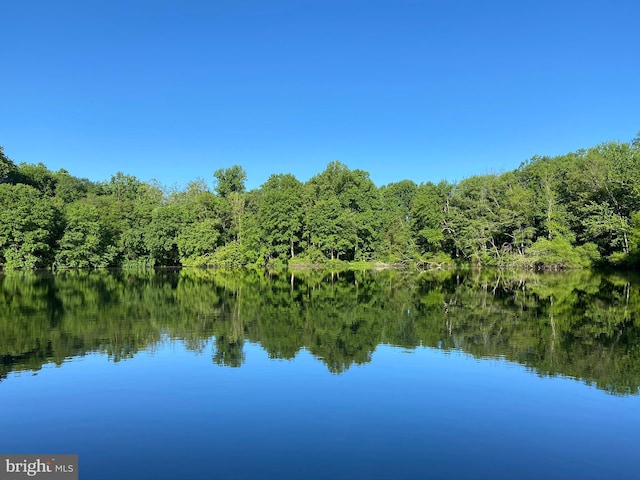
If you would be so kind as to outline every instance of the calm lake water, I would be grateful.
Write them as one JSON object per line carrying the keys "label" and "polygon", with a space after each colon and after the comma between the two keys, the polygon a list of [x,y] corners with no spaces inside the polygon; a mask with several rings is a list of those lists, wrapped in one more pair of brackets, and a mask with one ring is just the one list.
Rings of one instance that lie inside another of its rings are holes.
{"label": "calm lake water", "polygon": [[80,479],[272,479],[524,478],[539,479],[639,478],[640,424],[640,282],[637,277],[576,272],[558,275],[494,272],[447,272],[411,274],[396,272],[322,274],[314,272],[278,274],[186,270],[153,272],[69,272],[57,274],[7,273],[0,277],[0,453],[78,453]]}

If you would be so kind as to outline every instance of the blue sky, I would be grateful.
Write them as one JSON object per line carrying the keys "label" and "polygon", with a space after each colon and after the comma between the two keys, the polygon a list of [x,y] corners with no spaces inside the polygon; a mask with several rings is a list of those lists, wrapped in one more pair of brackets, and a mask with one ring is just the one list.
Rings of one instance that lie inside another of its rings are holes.
{"label": "blue sky", "polygon": [[640,1],[577,1],[261,0],[175,1],[153,0],[31,0],[4,2],[0,8],[2,23],[0,97],[0,144],[15,162],[44,163],[53,170],[64,168],[74,175],[100,181],[121,170],[146,181],[153,178],[165,185],[182,185],[201,176],[210,183],[215,169],[240,164],[248,173],[248,188],[258,188],[272,173],[291,173],[304,182],[334,160],[368,171],[376,185],[407,179],[417,181],[457,180],[472,175],[510,170],[534,155],[558,155],[611,140],[630,141],[640,129]]}

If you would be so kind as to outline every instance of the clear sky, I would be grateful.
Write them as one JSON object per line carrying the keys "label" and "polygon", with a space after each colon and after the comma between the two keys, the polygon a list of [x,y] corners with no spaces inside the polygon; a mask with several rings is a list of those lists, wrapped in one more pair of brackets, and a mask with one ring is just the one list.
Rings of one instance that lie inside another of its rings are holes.
{"label": "clear sky", "polygon": [[166,185],[182,185],[201,176],[210,183],[215,169],[240,164],[248,173],[248,188],[258,187],[273,173],[291,173],[304,182],[334,160],[368,171],[376,185],[407,179],[417,181],[457,180],[471,175],[510,170],[534,155],[558,155],[611,140],[630,141],[640,129],[640,3],[636,0],[505,0],[387,0],[28,0],[1,2],[0,11],[2,38],[0,42],[0,144],[15,162],[44,163],[52,169],[66,168],[71,174],[99,182],[120,170],[146,181],[154,178]]}

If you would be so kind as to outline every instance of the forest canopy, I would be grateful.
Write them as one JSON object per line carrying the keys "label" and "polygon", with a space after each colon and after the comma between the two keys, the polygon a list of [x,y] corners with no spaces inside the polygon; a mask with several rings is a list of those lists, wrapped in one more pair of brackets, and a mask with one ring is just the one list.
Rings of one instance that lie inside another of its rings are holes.
{"label": "forest canopy", "polygon": [[108,181],[96,182],[74,176],[65,170],[51,171],[43,164],[14,163],[0,146],[0,267],[7,269],[183,266],[252,267],[315,265],[345,261],[427,266],[460,265],[557,269],[606,265],[636,268],[640,254],[640,135],[630,143],[610,142],[557,157],[533,157],[512,171],[499,174],[475,175],[455,183],[416,182],[418,178],[376,187],[365,170],[352,170],[338,161],[329,163],[325,170],[303,183],[290,174],[274,174],[258,189],[246,191],[246,171],[238,165],[214,171],[212,190],[204,180],[193,181],[181,190],[171,190],[117,171]]}

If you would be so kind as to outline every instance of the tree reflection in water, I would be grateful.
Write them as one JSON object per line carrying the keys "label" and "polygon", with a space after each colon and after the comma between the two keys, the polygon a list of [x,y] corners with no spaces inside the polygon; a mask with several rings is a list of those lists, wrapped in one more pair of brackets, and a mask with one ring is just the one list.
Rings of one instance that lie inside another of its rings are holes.
{"label": "tree reflection in water", "polygon": [[377,346],[383,343],[410,349],[422,346],[446,350],[458,349],[477,357],[502,358],[522,364],[542,375],[561,375],[576,378],[614,394],[638,394],[640,385],[640,339],[636,320],[640,307],[639,278],[621,274],[609,275],[580,271],[557,274],[534,274],[518,271],[444,271],[410,274],[398,271],[325,273],[316,271],[287,272],[229,271],[184,269],[179,271],[71,271],[59,273],[8,273],[0,276],[0,379],[15,371],[37,370],[47,363],[62,364],[66,359],[92,352],[104,353],[116,363],[170,339],[181,339],[190,350],[199,351],[214,337],[213,362],[221,366],[240,367],[245,360],[243,342],[259,343],[273,359],[292,359],[303,347],[324,363],[331,372],[339,374],[351,366],[368,363]]}

